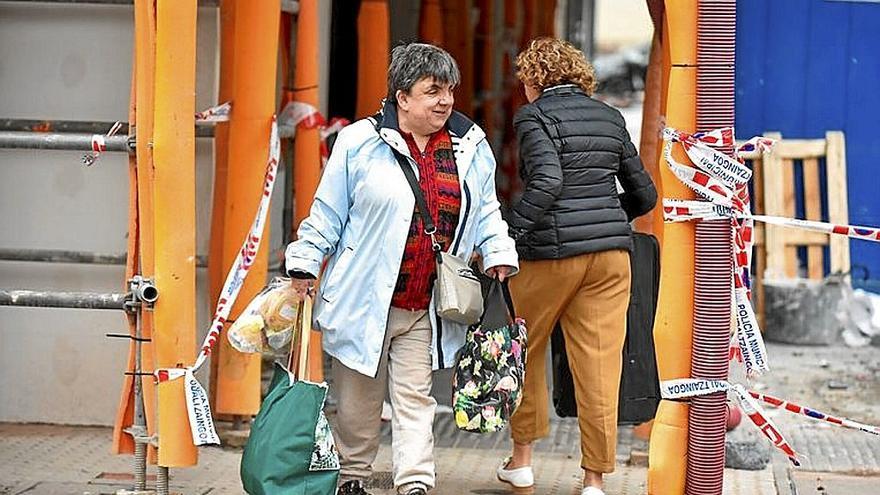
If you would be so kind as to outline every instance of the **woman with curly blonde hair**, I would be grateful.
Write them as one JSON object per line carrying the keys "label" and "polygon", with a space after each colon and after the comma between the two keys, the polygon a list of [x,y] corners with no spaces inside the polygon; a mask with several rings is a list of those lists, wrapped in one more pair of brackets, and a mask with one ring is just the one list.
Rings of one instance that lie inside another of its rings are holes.
{"label": "woman with curly blonde hair", "polygon": [[[617,110],[591,97],[595,84],[593,69],[580,50],[560,39],[542,38],[533,40],[517,59],[517,73],[529,101],[513,118],[520,149],[520,175],[525,185],[522,197],[512,208],[508,221],[520,258],[520,274],[509,282],[515,304],[528,326],[528,357],[522,404],[510,420],[514,452],[496,471],[499,479],[521,489],[535,484],[531,466],[532,442],[549,434],[548,393],[546,381],[546,347],[556,323],[561,323],[574,382],[580,432],[585,495],[602,495],[602,474],[614,471],[616,450],[618,398],[630,287],[630,256],[633,246],[629,221],[652,210],[658,196],[626,129],[624,120]],[[624,192],[617,192],[616,178]]]}

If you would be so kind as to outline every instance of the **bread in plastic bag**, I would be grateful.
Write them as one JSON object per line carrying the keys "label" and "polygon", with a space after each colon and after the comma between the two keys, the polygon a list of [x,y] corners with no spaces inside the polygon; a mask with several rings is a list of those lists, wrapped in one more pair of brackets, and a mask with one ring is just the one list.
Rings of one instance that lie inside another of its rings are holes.
{"label": "bread in plastic bag", "polygon": [[227,335],[230,343],[239,352],[251,353],[267,351],[266,345],[274,349],[280,349],[289,343],[291,337],[293,325],[298,315],[299,298],[292,288],[289,279],[279,277],[274,279],[255,296],[231,326]]}

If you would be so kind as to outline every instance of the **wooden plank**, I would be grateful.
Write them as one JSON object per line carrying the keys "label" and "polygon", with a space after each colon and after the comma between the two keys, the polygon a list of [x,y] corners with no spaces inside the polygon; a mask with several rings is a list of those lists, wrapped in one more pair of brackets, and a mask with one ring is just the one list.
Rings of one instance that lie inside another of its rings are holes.
{"label": "wooden plank", "polygon": [[[843,131],[830,131],[826,133],[827,147],[827,178],[829,221],[838,224],[849,224],[848,215],[846,167],[845,137]],[[848,273],[850,269],[850,256],[849,239],[843,236],[833,235],[830,241],[830,268],[832,273]]]}
{"label": "wooden plank", "polygon": [[[794,183],[794,164],[792,160],[788,159],[781,159],[782,167],[783,181],[782,185],[783,195],[783,212],[782,216],[789,218],[795,218],[796,203]],[[799,275],[799,263],[797,255],[797,248],[789,239],[791,233],[789,229],[785,229],[780,232],[783,237],[785,264],[785,273],[787,278],[797,278]]]}
{"label": "wooden plank", "polygon": [[[825,246],[830,245],[829,236],[824,233],[804,230],[792,227],[779,226],[779,228],[785,229],[785,239],[786,245],[799,246]],[[765,224],[761,222],[756,222],[754,235],[756,245],[765,245]]]}
{"label": "wooden plank", "polygon": [[[819,160],[815,158],[808,158],[804,160],[804,210],[808,220],[822,221],[822,194],[819,190]],[[824,276],[825,267],[824,262],[825,257],[822,246],[812,245],[807,248],[807,277],[816,280],[821,280]]]}
{"label": "wooden plank", "polygon": [[797,159],[818,158],[826,155],[826,144],[824,139],[808,140],[787,139],[776,143],[774,147],[774,152],[784,159]]}
{"label": "wooden plank", "polygon": [[[764,154],[763,160],[763,195],[764,207],[766,215],[785,216],[784,184],[786,180],[784,166],[780,156],[772,150]],[[766,256],[766,264],[764,278],[769,279],[780,279],[786,277],[785,244],[785,234],[783,228],[773,225],[764,225]],[[781,133],[776,132],[765,133],[765,137],[778,140],[782,139]]]}
{"label": "wooden plank", "polygon": [[[820,182],[818,160],[815,158],[808,158],[803,160],[804,194],[804,202],[806,219],[811,220],[821,221],[821,203]],[[807,249],[807,268],[808,278],[813,279],[822,279],[824,275],[824,262],[823,248],[819,245],[810,245]]]}

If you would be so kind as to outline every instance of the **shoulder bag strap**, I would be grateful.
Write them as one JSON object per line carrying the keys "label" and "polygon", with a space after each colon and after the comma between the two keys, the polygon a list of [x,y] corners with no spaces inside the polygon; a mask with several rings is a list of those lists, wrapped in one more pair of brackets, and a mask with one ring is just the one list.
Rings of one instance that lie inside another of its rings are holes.
{"label": "shoulder bag strap", "polygon": [[420,186],[414,172],[404,156],[392,147],[392,151],[406,178],[411,188],[424,224],[424,232],[431,237],[433,248],[436,253],[442,249],[435,236],[436,232],[436,227],[432,219],[425,199]]}

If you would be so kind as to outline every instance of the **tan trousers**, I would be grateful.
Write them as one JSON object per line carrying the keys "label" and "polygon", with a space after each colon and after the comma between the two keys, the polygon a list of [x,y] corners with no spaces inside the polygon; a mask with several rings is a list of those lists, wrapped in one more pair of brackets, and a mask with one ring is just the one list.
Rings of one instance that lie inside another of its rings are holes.
{"label": "tan trousers", "polygon": [[513,440],[518,443],[530,443],[549,434],[548,388],[546,374],[547,344],[557,321],[561,321],[565,339],[568,358],[574,381],[579,425],[581,434],[582,468],[606,474],[614,470],[616,453],[618,398],[626,324],[626,314],[630,292],[630,273],[629,252],[621,250],[611,250],[555,260],[521,261],[519,274],[511,279],[510,287],[517,312],[526,322],[528,333],[528,348],[523,400],[510,422]]}
{"label": "tan trousers", "polygon": [[355,479],[363,480],[369,477],[379,448],[382,406],[387,385],[393,410],[392,421],[392,460],[394,485],[400,488],[416,482],[433,488],[435,481],[432,430],[436,401],[430,394],[432,377],[431,344],[432,329],[426,311],[413,311],[391,308],[383,352],[377,377],[373,378],[349,369],[334,359],[332,391],[338,400],[337,423],[333,431],[341,461],[340,484]]}

